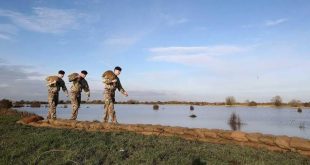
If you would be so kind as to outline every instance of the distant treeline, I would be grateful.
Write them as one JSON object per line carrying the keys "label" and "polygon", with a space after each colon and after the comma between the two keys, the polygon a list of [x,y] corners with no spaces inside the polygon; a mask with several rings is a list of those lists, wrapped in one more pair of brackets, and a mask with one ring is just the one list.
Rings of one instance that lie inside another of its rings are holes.
{"label": "distant treeline", "polygon": [[[170,104],[176,104],[193,105],[204,106],[208,105],[213,106],[263,106],[276,106],[280,107],[281,106],[302,107],[310,107],[310,102],[302,102],[298,100],[294,99],[289,102],[285,103],[283,102],[281,97],[280,96],[276,96],[271,99],[270,102],[260,103],[253,101],[246,100],[245,102],[237,102],[235,98],[232,96],[228,96],[230,97],[226,97],[225,101],[221,102],[203,102],[181,101],[141,101],[130,99],[132,100],[124,101],[120,101],[115,103],[118,104],[149,104],[153,105]],[[22,100],[18,101],[11,101],[7,99],[2,99],[0,102],[0,108],[5,107],[24,107],[22,106],[40,107],[42,103],[43,104],[47,104],[47,101],[26,101]],[[91,101],[82,101],[82,104],[104,104],[104,100],[93,100]],[[61,100],[60,99],[59,104],[69,104],[72,102],[69,100]]]}

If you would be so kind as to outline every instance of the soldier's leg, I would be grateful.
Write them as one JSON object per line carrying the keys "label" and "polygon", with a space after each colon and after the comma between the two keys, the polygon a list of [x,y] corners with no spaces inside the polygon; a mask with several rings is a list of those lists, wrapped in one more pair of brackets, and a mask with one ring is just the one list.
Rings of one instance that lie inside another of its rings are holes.
{"label": "soldier's leg", "polygon": [[109,118],[109,106],[110,102],[108,98],[107,100],[106,98],[104,108],[105,112],[103,121],[106,122],[108,122]]}
{"label": "soldier's leg", "polygon": [[75,112],[76,112],[75,115],[76,115],[75,119],[76,119],[78,115],[78,111],[80,107],[81,101],[81,93],[78,93],[77,96],[77,108]]}
{"label": "soldier's leg", "polygon": [[109,107],[110,109],[110,114],[112,119],[112,123],[117,123],[116,114],[114,107],[114,102],[111,102]]}
{"label": "soldier's leg", "polygon": [[49,92],[48,95],[48,110],[47,119],[51,119],[51,115],[53,104],[52,106],[53,102],[53,94]]}
{"label": "soldier's leg", "polygon": [[49,114],[51,114],[51,118],[54,119],[56,119],[56,109],[58,102],[58,95],[56,92],[53,96],[53,98],[52,103],[53,101],[52,105],[53,105],[51,109],[51,113]]}
{"label": "soldier's leg", "polygon": [[71,94],[70,92],[71,98],[72,110],[72,114],[71,119],[74,120],[77,118],[78,105],[78,101],[77,94],[72,92]]}

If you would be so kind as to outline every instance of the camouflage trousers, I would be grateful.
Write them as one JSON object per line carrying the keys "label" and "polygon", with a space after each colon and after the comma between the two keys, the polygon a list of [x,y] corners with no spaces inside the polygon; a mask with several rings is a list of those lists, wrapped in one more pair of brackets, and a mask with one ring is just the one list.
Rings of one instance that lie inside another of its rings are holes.
{"label": "camouflage trousers", "polygon": [[49,107],[47,117],[47,119],[56,119],[56,108],[58,104],[58,101],[59,97],[58,92],[48,92],[48,103]]}
{"label": "camouflage trousers", "polygon": [[108,122],[109,121],[109,117],[111,117],[112,123],[117,123],[116,114],[115,110],[114,109],[114,105],[115,101],[114,97],[112,97],[105,95],[105,103],[104,107],[105,113],[103,120],[104,122]]}
{"label": "camouflage trousers", "polygon": [[81,93],[79,92],[71,92],[70,94],[71,100],[72,110],[72,114],[71,118],[72,120],[76,120],[78,114],[78,110],[80,106],[81,102]]}

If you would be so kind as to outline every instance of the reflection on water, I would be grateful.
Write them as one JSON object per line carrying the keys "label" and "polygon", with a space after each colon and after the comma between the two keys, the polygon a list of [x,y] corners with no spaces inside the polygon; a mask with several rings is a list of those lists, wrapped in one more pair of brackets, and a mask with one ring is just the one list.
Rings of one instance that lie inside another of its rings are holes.
{"label": "reflection on water", "polygon": [[[159,110],[153,110],[153,105],[124,105],[116,104],[115,106],[117,118],[119,123],[130,124],[154,124],[195,128],[223,129],[226,130],[239,130],[247,132],[259,132],[267,134],[283,135],[303,137],[310,139],[310,109],[304,109],[302,113],[298,113],[296,109],[290,108],[253,107],[236,107],[214,106],[195,106],[195,110],[191,111],[188,105],[160,105]],[[78,116],[78,120],[86,120],[91,121],[95,120],[99,121],[103,121],[104,110],[102,105],[81,105]],[[71,115],[71,105],[68,105],[68,108],[63,108],[63,105],[58,105],[57,112],[57,117],[68,119]],[[45,117],[46,117],[48,109],[44,107],[38,108],[24,107],[18,109],[36,113]],[[231,117],[233,112],[235,112],[235,124],[237,125],[232,128],[230,124],[227,124]],[[194,113],[197,117],[196,118],[188,117]],[[239,116],[240,122],[238,119]]]}
{"label": "reflection on water", "polygon": [[235,130],[240,130],[241,128],[242,123],[240,118],[238,114],[237,116],[235,112],[233,112],[230,117],[228,121],[228,123],[230,126],[232,130],[237,131]]}

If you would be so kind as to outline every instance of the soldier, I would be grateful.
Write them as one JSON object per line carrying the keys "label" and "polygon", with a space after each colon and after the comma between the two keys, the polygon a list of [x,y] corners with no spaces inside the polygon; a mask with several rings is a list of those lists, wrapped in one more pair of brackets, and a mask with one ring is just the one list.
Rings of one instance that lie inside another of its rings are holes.
{"label": "soldier", "polygon": [[116,76],[120,75],[122,69],[118,66],[116,68],[115,66],[114,73],[116,78],[113,80],[110,79],[105,76],[103,78],[103,83],[105,84],[104,99],[105,104],[104,107],[105,111],[105,115],[103,120],[104,122],[108,122],[109,118],[109,115],[112,119],[112,123],[117,123],[115,109],[114,111],[115,96],[115,92],[117,88],[121,93],[127,97],[128,95],[128,93],[124,90],[118,77]]}
{"label": "soldier", "polygon": [[47,87],[48,85],[48,100],[49,108],[48,112],[47,119],[56,119],[56,108],[58,104],[60,87],[66,95],[68,98],[68,91],[66,87],[65,82],[61,79],[64,77],[65,73],[63,70],[60,70],[57,76],[50,76],[45,79],[48,81]]}
{"label": "soldier", "polygon": [[83,70],[80,74],[74,73],[68,76],[70,82],[73,82],[71,88],[71,93],[70,91],[71,96],[72,112],[71,120],[76,120],[78,114],[78,110],[80,106],[81,100],[81,93],[83,89],[87,96],[87,101],[89,100],[90,94],[89,86],[86,80],[85,79],[86,75],[88,74],[87,71]]}

